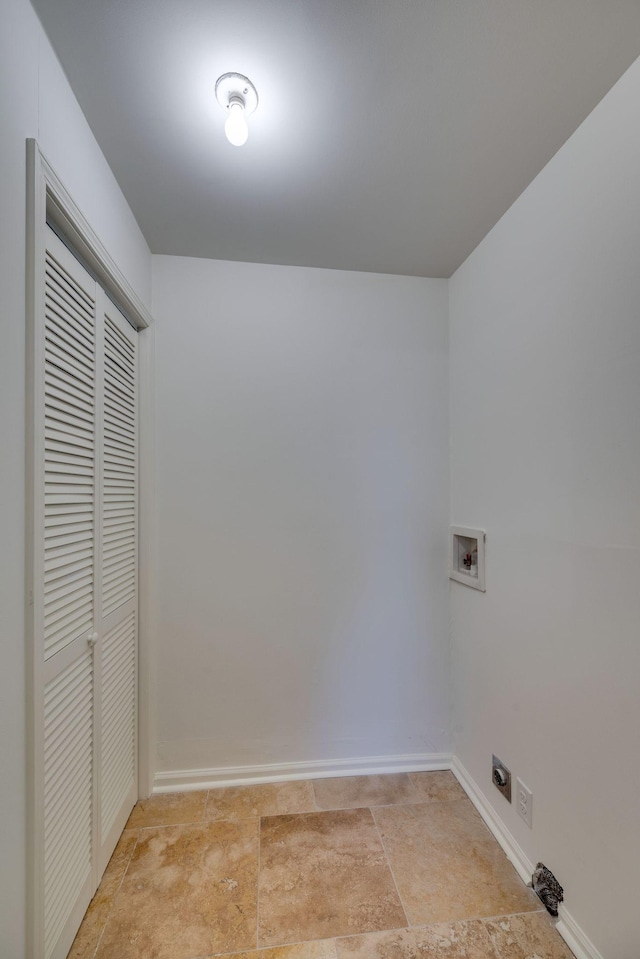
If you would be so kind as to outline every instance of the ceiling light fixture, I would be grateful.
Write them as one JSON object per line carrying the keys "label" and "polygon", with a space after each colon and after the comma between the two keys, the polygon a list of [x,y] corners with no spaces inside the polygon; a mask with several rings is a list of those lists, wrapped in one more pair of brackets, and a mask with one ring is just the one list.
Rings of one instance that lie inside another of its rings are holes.
{"label": "ceiling light fixture", "polygon": [[241,146],[246,142],[248,135],[246,117],[254,112],[258,103],[258,96],[255,87],[247,77],[239,73],[229,72],[219,77],[216,83],[215,91],[217,100],[220,105],[228,114],[225,124],[225,132],[229,142],[236,146]]}

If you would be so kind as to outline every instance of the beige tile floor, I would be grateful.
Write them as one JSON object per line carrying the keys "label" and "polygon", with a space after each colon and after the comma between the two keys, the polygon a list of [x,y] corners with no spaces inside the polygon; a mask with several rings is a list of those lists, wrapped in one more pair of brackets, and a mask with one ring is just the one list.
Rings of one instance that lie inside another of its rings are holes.
{"label": "beige tile floor", "polygon": [[237,959],[573,959],[533,892],[525,887],[450,772],[433,772],[335,779],[215,789],[153,797],[135,807],[69,954],[69,959],[204,959],[223,955]]}

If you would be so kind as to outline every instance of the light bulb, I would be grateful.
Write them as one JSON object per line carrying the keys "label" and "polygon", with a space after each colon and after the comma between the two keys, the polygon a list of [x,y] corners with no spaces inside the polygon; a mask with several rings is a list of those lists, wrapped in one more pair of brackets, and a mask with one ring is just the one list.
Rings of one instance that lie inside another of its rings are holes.
{"label": "light bulb", "polygon": [[244,106],[239,99],[232,99],[229,106],[229,114],[225,122],[225,133],[230,143],[236,146],[240,146],[244,144],[248,137],[248,128],[244,114]]}

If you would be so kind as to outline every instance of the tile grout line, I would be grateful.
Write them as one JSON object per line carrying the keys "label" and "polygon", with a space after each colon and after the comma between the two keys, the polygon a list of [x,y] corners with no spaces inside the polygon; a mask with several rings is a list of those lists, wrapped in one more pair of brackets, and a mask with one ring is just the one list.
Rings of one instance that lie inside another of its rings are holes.
{"label": "tile grout line", "polygon": [[372,806],[368,808],[376,830],[379,837],[383,853],[398,896],[399,901],[405,918],[407,927],[409,926],[409,919],[407,911],[398,887],[397,881],[392,868],[390,859],[385,846],[382,834],[374,815]]}
{"label": "tile grout line", "polygon": [[[156,825],[136,827],[139,832],[151,830],[175,828],[189,826],[204,825],[208,824],[208,820],[200,819],[198,820],[192,820],[185,822],[174,822],[158,824]],[[211,822],[236,821],[242,821],[240,820],[215,820]]]}
{"label": "tile grout line", "polygon": [[[355,805],[317,808],[316,812],[341,812],[359,809],[382,809],[396,807],[404,808],[409,806],[424,805],[440,805],[461,802],[471,802],[465,796],[449,799],[418,799],[400,802],[378,803],[371,803],[368,805]],[[302,815],[307,814],[306,812],[293,812],[286,815]]]}
{"label": "tile grout line", "polygon": [[488,916],[476,916],[463,920],[455,920],[458,921],[480,921],[489,922],[518,917],[534,915],[545,912],[544,908],[539,909],[512,913],[504,913]]}
{"label": "tile grout line", "polygon": [[456,797],[458,798],[446,799],[430,799],[422,798],[414,800],[410,800],[405,802],[387,803],[371,804],[370,809],[381,808],[402,807],[420,805],[441,805],[446,803],[463,802],[468,797]]}
{"label": "tile grout line", "polygon": [[308,780],[311,788],[311,797],[315,812],[322,812],[321,808],[318,802],[314,784],[314,780]]}
{"label": "tile grout line", "polygon": [[256,949],[259,949],[259,929],[260,907],[260,886],[261,864],[261,825],[262,819],[261,815],[258,819],[258,859],[256,885]]}

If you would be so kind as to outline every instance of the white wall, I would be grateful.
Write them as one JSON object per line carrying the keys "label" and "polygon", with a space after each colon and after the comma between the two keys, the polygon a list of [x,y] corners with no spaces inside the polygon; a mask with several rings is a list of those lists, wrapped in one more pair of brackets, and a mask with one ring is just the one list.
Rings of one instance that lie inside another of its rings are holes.
{"label": "white wall", "polygon": [[173,770],[434,752],[449,747],[448,588],[445,559],[448,491],[447,281],[154,256],[154,313],[156,317],[158,489],[158,711],[159,769]]}
{"label": "white wall", "polygon": [[2,813],[0,860],[0,955],[5,959],[25,959],[25,782],[24,565],[25,229],[26,137],[37,137],[43,150],[128,279],[147,303],[150,299],[150,256],[145,242],[105,162],[35,16],[28,0],[3,0],[0,9],[0,286],[2,292],[0,368],[0,635],[2,658],[0,673],[0,743],[0,809]]}
{"label": "white wall", "polygon": [[[640,150],[640,60],[624,76],[450,281],[452,477],[452,522],[487,528],[487,594],[452,584],[455,752],[531,859],[546,861],[566,888],[566,906],[607,959],[635,959],[639,954],[640,829],[637,822],[640,788]],[[534,790],[532,832],[489,783],[492,751]]]}

